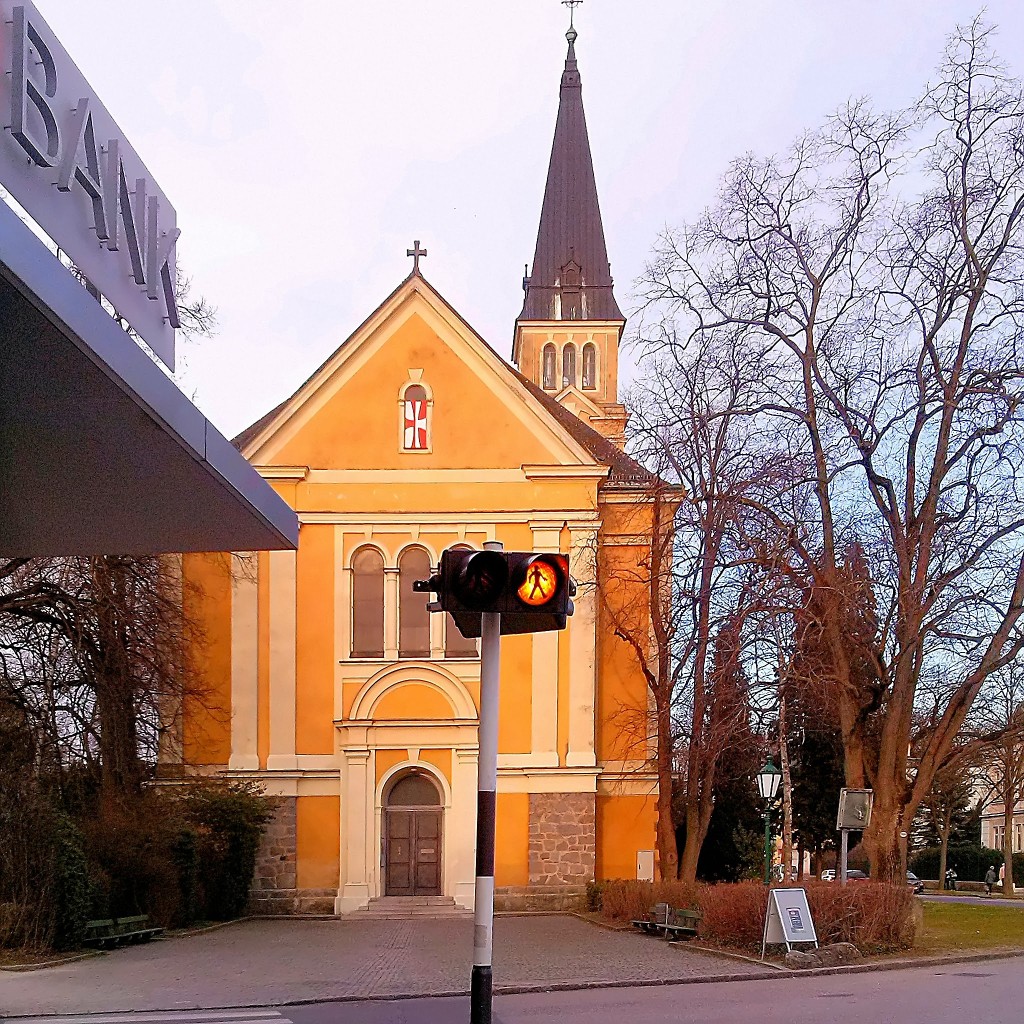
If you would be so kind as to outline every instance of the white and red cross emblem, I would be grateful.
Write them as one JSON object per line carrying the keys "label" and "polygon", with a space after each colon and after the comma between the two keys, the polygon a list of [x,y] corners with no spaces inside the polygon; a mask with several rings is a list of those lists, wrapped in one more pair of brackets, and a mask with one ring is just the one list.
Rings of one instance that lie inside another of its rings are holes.
{"label": "white and red cross emblem", "polygon": [[424,398],[408,399],[404,403],[404,449],[409,450],[427,450],[427,400]]}

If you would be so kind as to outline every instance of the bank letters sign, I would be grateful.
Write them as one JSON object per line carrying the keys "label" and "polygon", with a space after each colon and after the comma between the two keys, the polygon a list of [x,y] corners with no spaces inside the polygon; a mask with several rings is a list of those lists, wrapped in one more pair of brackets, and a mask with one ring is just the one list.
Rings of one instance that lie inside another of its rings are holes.
{"label": "bank letters sign", "polygon": [[174,367],[174,329],[180,326],[176,301],[175,247],[179,234],[175,210],[101,102],[32,3],[21,0],[0,0],[0,126],[0,182],[167,366]]}

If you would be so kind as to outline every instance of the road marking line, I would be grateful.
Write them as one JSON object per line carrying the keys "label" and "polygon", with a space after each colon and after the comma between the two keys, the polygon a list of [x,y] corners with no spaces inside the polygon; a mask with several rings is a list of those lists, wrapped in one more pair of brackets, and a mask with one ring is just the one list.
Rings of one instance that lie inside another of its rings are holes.
{"label": "road marking line", "polygon": [[225,1009],[223,1010],[133,1011],[117,1013],[102,1013],[72,1016],[58,1015],[43,1017],[0,1017],[1,1024],[259,1024],[264,1021],[280,1024],[293,1024],[276,1010],[241,1010]]}

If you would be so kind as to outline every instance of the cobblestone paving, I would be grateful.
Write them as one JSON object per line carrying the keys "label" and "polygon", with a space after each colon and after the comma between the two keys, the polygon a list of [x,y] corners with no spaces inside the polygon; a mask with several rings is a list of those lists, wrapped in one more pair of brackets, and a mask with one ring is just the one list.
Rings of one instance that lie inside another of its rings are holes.
{"label": "cobblestone paving", "polygon": [[[0,1015],[263,1005],[348,996],[460,993],[468,988],[472,940],[471,919],[427,919],[388,921],[252,921],[189,937],[168,939],[45,970],[21,973],[0,972]],[[760,974],[769,970],[758,965],[717,958],[651,937],[609,931],[569,916],[499,917],[495,929],[495,987],[585,982],[673,980],[724,974]]]}

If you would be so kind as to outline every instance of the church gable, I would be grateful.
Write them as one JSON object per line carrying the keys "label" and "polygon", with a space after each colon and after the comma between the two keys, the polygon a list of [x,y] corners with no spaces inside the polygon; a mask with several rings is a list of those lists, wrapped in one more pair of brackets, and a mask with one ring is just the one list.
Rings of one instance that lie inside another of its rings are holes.
{"label": "church gable", "polygon": [[243,451],[255,465],[302,465],[320,469],[381,469],[518,468],[526,464],[594,465],[594,457],[541,405],[509,367],[475,335],[420,276],[414,275],[284,404],[238,438]]}

